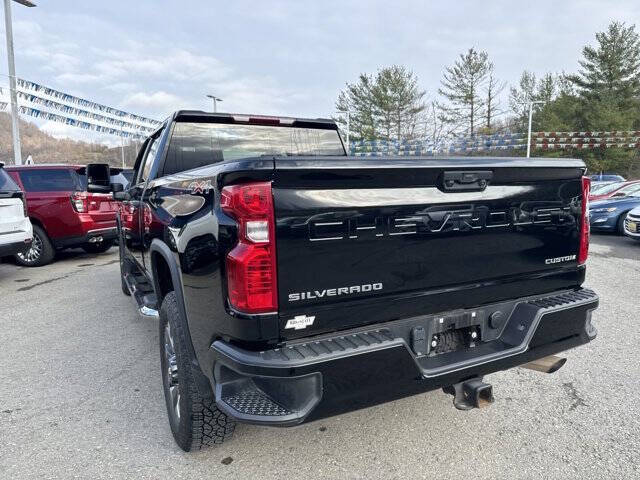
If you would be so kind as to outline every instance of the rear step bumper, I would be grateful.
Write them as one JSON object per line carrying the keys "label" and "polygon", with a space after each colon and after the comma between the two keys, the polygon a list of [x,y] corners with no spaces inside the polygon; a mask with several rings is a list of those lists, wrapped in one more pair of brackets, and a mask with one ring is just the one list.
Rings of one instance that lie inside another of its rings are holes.
{"label": "rear step bumper", "polygon": [[[249,423],[287,426],[392,400],[410,395],[453,385],[491,373],[521,365],[589,342],[596,337],[596,330],[591,321],[591,313],[598,307],[598,297],[592,290],[578,289],[484,306],[475,310],[464,310],[395,321],[380,325],[373,329],[362,329],[288,343],[281,348],[267,351],[248,351],[223,341],[216,341],[210,346],[214,353],[214,371],[216,402],[223,411],[241,421]],[[452,338],[462,339],[457,346]]]}

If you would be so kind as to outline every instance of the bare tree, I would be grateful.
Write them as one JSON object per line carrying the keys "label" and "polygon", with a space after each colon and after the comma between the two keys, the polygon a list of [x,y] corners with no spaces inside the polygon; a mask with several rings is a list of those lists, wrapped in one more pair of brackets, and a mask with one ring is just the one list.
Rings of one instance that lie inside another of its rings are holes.
{"label": "bare tree", "polygon": [[487,134],[495,130],[494,126],[495,118],[504,113],[501,109],[500,100],[500,96],[506,86],[506,82],[496,79],[493,62],[489,62],[489,68],[488,77],[485,89],[486,97],[486,108],[485,113]]}

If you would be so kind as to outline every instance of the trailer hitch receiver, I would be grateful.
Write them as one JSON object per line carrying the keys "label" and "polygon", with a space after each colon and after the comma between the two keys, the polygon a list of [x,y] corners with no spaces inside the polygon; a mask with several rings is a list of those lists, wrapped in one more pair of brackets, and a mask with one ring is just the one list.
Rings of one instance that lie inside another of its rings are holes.
{"label": "trailer hitch receiver", "polygon": [[491,385],[483,382],[483,378],[474,378],[469,380],[448,386],[443,388],[443,391],[454,396],[453,403],[455,407],[460,410],[469,410],[475,408],[483,408],[488,406],[495,401],[494,399]]}

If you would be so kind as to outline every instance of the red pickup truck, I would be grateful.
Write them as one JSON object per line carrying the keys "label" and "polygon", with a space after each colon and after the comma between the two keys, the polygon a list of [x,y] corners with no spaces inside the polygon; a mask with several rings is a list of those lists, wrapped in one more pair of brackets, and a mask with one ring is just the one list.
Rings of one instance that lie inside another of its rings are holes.
{"label": "red pickup truck", "polygon": [[28,215],[33,225],[33,241],[30,249],[15,256],[18,263],[27,266],[40,266],[50,263],[55,255],[55,251],[66,248],[79,247],[90,253],[100,253],[108,250],[116,237],[115,213],[117,208],[117,202],[113,200],[110,194],[102,193],[87,193],[86,167],[77,165],[45,165],[7,166],[6,170],[26,194]]}

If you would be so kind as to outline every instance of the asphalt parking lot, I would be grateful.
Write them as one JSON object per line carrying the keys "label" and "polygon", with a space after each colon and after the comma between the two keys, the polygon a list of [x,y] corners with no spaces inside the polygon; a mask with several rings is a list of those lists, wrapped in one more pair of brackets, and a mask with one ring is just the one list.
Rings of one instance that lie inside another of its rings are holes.
{"label": "asphalt parking lot", "polygon": [[65,252],[54,265],[37,269],[21,268],[9,262],[0,263],[0,300],[2,384],[0,399],[0,477],[8,479],[37,478],[239,478],[373,479],[428,478],[526,479],[535,478],[640,478],[640,349],[636,339],[640,337],[640,244],[626,238],[600,235],[592,237],[587,284],[601,295],[601,307],[594,313],[599,335],[595,342],[567,353],[568,365],[551,376],[518,368],[486,377],[493,384],[497,402],[488,409],[465,412],[454,410],[449,395],[433,392],[289,429],[263,428],[239,425],[231,443],[188,455],[175,446],[168,425],[161,386],[156,324],[138,318],[132,300],[120,293],[117,249],[95,256],[79,251]]}

